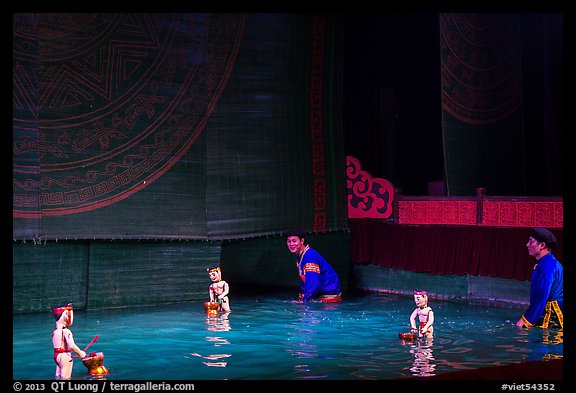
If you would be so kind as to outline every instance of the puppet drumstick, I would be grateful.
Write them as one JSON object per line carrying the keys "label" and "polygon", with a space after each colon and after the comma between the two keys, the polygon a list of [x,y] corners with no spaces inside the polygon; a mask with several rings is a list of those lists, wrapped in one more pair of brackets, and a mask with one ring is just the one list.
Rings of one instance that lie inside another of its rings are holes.
{"label": "puppet drumstick", "polygon": [[[84,348],[84,352],[86,352],[89,347],[98,340],[99,336],[100,335],[96,335],[88,345]],[[70,361],[71,361],[75,358],[79,358],[81,356],[75,355],[74,355]]]}
{"label": "puppet drumstick", "polygon": [[99,336],[100,335],[96,335],[92,340],[84,349],[84,351],[87,351],[88,348],[98,340]]}

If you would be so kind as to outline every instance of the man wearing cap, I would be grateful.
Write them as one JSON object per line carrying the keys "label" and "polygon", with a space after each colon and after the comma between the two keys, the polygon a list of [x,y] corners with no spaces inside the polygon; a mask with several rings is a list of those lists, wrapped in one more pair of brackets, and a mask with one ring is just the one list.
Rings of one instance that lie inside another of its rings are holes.
{"label": "man wearing cap", "polygon": [[315,250],[305,243],[305,232],[298,230],[290,230],[285,233],[287,246],[291,253],[296,256],[296,265],[299,273],[300,281],[299,302],[304,303],[316,298],[323,302],[339,302],[342,300],[341,293],[341,287],[338,275],[331,265]]}
{"label": "man wearing cap", "polygon": [[563,328],[563,265],[552,255],[552,249],[556,243],[556,238],[548,229],[542,228],[533,228],[527,244],[528,253],[537,260],[531,277],[530,304],[527,310],[516,324],[516,326],[529,328],[535,326],[539,326],[547,329],[551,320]]}

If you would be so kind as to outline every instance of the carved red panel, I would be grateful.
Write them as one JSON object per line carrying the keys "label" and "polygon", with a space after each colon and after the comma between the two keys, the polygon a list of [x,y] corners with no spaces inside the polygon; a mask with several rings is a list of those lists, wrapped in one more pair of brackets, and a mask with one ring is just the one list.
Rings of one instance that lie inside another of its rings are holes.
{"label": "carved red panel", "polygon": [[483,208],[483,226],[490,226],[523,227],[536,227],[559,228],[563,228],[563,202],[533,201],[484,201]]}
{"label": "carved red panel", "polygon": [[476,225],[476,201],[461,201],[447,200],[435,201],[431,200],[429,201],[399,201],[399,224],[460,225]]}
{"label": "carved red panel", "polygon": [[361,170],[361,164],[359,160],[351,156],[347,156],[347,172],[348,210],[348,218],[378,218],[385,219],[391,216],[393,209],[392,203],[394,199],[394,187],[389,181],[381,178],[373,178],[370,173]]}

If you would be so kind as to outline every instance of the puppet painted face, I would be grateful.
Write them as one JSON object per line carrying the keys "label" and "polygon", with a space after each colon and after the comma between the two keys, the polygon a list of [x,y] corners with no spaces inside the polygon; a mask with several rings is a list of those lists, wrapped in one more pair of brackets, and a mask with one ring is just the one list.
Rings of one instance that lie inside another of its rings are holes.
{"label": "puppet painted face", "polygon": [[211,280],[211,281],[216,282],[222,281],[221,280],[221,271],[219,267],[218,268],[208,269],[208,273]]}
{"label": "puppet painted face", "polygon": [[417,307],[421,308],[425,308],[427,305],[428,301],[428,297],[426,292],[422,291],[415,291],[414,294],[414,300]]}

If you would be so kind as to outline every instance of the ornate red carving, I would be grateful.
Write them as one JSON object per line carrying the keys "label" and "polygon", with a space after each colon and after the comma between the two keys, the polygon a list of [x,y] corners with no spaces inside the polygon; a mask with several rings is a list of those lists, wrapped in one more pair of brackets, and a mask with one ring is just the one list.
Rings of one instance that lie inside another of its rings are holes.
{"label": "ornate red carving", "polygon": [[394,198],[394,186],[387,180],[379,178],[373,178],[370,173],[361,170],[361,164],[359,160],[350,156],[346,156],[347,168],[348,216],[350,218],[376,218],[385,219],[391,216],[393,209],[392,205]]}
{"label": "ornate red carving", "polygon": [[476,201],[462,201],[446,200],[434,201],[431,200],[427,201],[399,201],[399,224],[412,224],[451,225],[476,225]]}
{"label": "ornate red carving", "polygon": [[487,201],[483,202],[483,216],[482,225],[487,226],[526,227],[536,227],[559,228],[563,227],[563,201]]}

